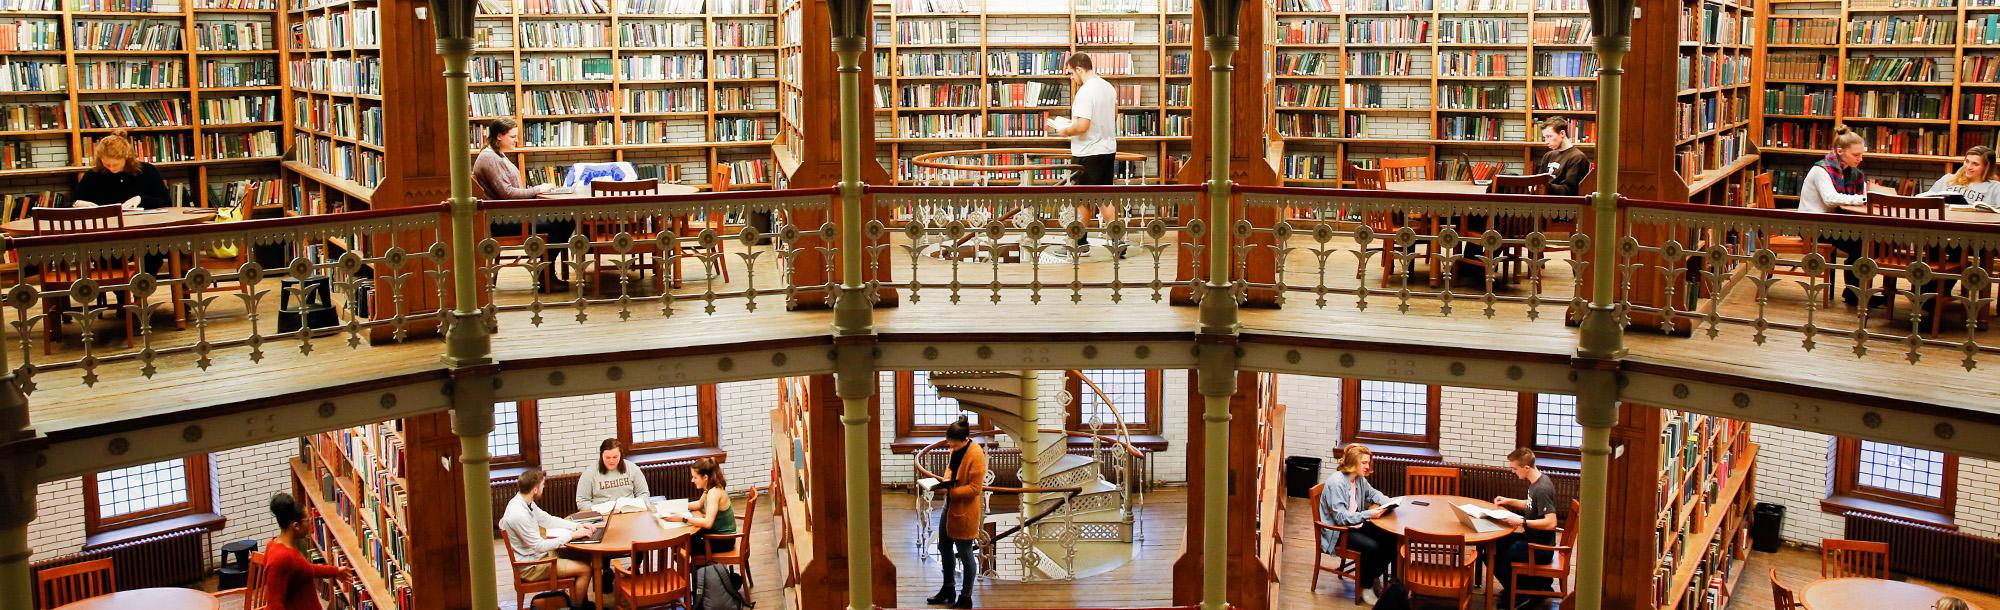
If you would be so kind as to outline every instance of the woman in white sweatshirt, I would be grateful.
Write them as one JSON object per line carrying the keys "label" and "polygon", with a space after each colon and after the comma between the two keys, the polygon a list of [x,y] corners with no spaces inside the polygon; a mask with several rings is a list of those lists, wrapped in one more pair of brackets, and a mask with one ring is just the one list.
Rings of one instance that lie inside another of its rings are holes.
{"label": "woman in white sweatshirt", "polygon": [[[1832,150],[1809,170],[1801,186],[1799,212],[1834,213],[1841,205],[1860,205],[1866,202],[1867,183],[1860,166],[1866,151],[1866,145],[1862,136],[1843,125],[1835,126]],[[1852,266],[1860,256],[1862,249],[1858,239],[1821,239],[1846,256],[1846,264]],[[1849,289],[1841,292],[1842,300],[1850,306],[1858,304],[1857,279],[1851,268],[1843,271],[1843,277]],[[1886,304],[1886,299],[1879,294],[1870,299],[1870,308]]]}
{"label": "woman in white sweatshirt", "polygon": [[629,497],[643,500],[651,495],[645,476],[636,464],[622,458],[622,445],[617,438],[609,438],[600,443],[600,461],[591,468],[587,468],[580,476],[576,491],[576,505],[579,510],[588,510],[592,505]]}
{"label": "woman in white sweatshirt", "polygon": [[1968,203],[2000,206],[2000,166],[1995,163],[1996,152],[1993,148],[1981,145],[1968,149],[1964,155],[1965,162],[1958,171],[1944,175],[1924,195],[1958,194],[1964,196]]}

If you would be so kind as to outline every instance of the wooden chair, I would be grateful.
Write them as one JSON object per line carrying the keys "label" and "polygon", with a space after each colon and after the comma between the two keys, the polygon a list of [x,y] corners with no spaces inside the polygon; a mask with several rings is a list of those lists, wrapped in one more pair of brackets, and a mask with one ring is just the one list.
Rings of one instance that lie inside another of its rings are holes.
{"label": "wooden chair", "polygon": [[[1896,241],[1877,241],[1863,244],[1869,255],[1882,267],[1889,309],[1888,316],[1893,320],[1895,312],[1897,277],[1907,277],[1906,267],[1919,260],[1925,261],[1934,272],[1956,274],[1964,271],[1966,267],[1964,256],[1951,251]],[[1945,216],[1945,204],[1942,197],[1903,196],[1880,193],[1869,193],[1865,209],[1869,215],[1893,218],[1925,220],[1943,220]],[[1947,300],[1941,292],[1931,299],[1932,310],[1930,318],[1932,335],[1939,334]],[[1912,286],[1916,290],[1921,291],[1922,287]],[[1940,284],[1945,280],[1933,279]]]}
{"label": "wooden chair", "polygon": [[699,549],[703,553],[695,558],[696,565],[718,564],[729,565],[744,577],[743,599],[749,600],[754,583],[748,561],[752,553],[750,548],[751,534],[755,519],[757,503],[760,496],[759,488],[753,486],[749,490],[744,511],[736,513],[737,531],[732,534],[708,534],[703,537],[711,544],[723,540],[733,540],[735,544],[732,550],[724,552],[712,552],[708,549]]}
{"label": "wooden chair", "polygon": [[[1560,530],[1558,545],[1552,546],[1529,543],[1530,561],[1512,563],[1512,569],[1508,585],[1509,597],[1507,601],[1509,608],[1519,608],[1517,598],[1524,596],[1563,599],[1569,595],[1568,581],[1571,570],[1572,555],[1580,529],[1578,522],[1581,511],[1580,501],[1572,500],[1567,518]],[[1523,590],[1519,580],[1524,577],[1551,579],[1552,587],[1549,591]],[[1551,559],[1546,563],[1535,561],[1534,556],[1540,553],[1551,553]]]}
{"label": "wooden chair", "polygon": [[1780,582],[1775,568],[1771,568],[1769,575],[1774,604],[1774,610],[1797,610],[1803,607],[1795,591]]}
{"label": "wooden chair", "polygon": [[1448,495],[1455,496],[1459,494],[1460,469],[1451,467],[1423,467],[1413,466],[1406,469],[1405,495]]}
{"label": "wooden chair", "polygon": [[[1313,536],[1315,543],[1314,571],[1311,589],[1316,592],[1321,574],[1328,572],[1335,574],[1337,578],[1354,581],[1353,593],[1356,604],[1360,604],[1362,589],[1359,585],[1359,564],[1361,557],[1359,552],[1349,549],[1347,535],[1354,527],[1330,524],[1319,520],[1318,510],[1324,483],[1312,487],[1309,493],[1309,505],[1312,512],[1314,525]],[[1328,549],[1321,540],[1321,535],[1326,532],[1338,532],[1338,541],[1334,548]],[[1336,558],[1336,566],[1325,567],[1322,562],[1329,556]]]}
{"label": "wooden chair", "polygon": [[229,597],[236,596],[242,598],[239,607],[243,610],[264,610],[268,605],[265,595],[264,584],[264,553],[260,551],[253,551],[249,554],[250,564],[245,587],[214,592],[212,595],[218,602]]}
{"label": "wooden chair", "polygon": [[[503,535],[502,546],[506,548],[513,577],[513,589],[517,596],[516,608],[526,608],[526,600],[532,595],[550,591],[559,591],[572,592],[578,590],[578,577],[559,577],[557,566],[557,557],[552,553],[545,559],[533,561],[520,561],[510,543]],[[529,580],[523,576],[523,571],[536,566],[547,566],[544,578]]]}
{"label": "wooden chair", "polygon": [[633,543],[629,565],[613,565],[616,575],[615,586],[620,608],[636,608],[649,606],[686,604],[691,594],[691,562],[689,552],[690,536],[683,535],[659,541]]}
{"label": "wooden chair", "polygon": [[37,610],[48,610],[81,600],[109,594],[116,591],[113,561],[108,558],[39,570],[37,578]]}
{"label": "wooden chair", "polygon": [[[128,283],[139,270],[138,262],[130,258],[100,258],[46,264],[41,270],[41,287],[44,292],[67,290],[76,281],[87,277],[102,286]],[[122,210],[119,206],[99,206],[88,208],[32,208],[29,212],[37,235],[59,235],[84,233],[125,228]],[[68,299],[46,299],[42,299],[45,333],[44,352],[50,354],[60,336],[63,314],[71,306]],[[116,298],[126,325],[126,347],[133,346],[138,312],[128,301],[127,292],[102,294],[98,299]],[[89,324],[89,320],[80,320],[78,324]]]}
{"label": "wooden chair", "polygon": [[1554,175],[1545,172],[1531,175],[1496,175],[1488,186],[1488,194],[1544,195]]}
{"label": "wooden chair", "polygon": [[[720,276],[725,283],[729,281],[727,256],[722,254],[729,239],[725,229],[725,214],[720,210],[712,210],[701,219],[685,215],[677,225],[680,230],[679,252],[674,261],[674,276],[677,284],[680,277],[680,256],[700,256],[714,254],[714,268],[707,272]],[[719,164],[711,169],[711,187],[714,192],[726,192],[733,187],[732,173],[728,166]],[[712,229],[719,237],[712,250],[699,244],[697,239],[703,229]],[[705,269],[710,265],[707,259],[703,259]]]}
{"label": "wooden chair", "polygon": [[[593,242],[607,242],[613,240],[618,233],[625,232],[633,235],[634,243],[629,253],[644,261],[650,256],[657,257],[662,255],[654,241],[665,218],[635,216],[631,217],[586,219],[579,222],[579,230]],[[592,197],[612,197],[658,194],[659,182],[656,178],[630,181],[594,180],[589,185]],[[594,270],[593,297],[602,298],[605,284],[603,277],[607,270],[603,263],[605,255],[618,255],[609,245],[590,247]],[[651,265],[657,272],[663,266],[656,260]],[[663,290],[665,279],[656,279]]]}
{"label": "wooden chair", "polygon": [[[1534,218],[1521,216],[1467,217],[1462,222],[1464,235],[1475,242],[1488,227],[1499,231],[1505,238],[1520,239],[1539,229]],[[1491,258],[1490,262],[1472,255],[1458,260],[1459,264],[1483,269],[1488,275],[1498,271],[1498,282],[1507,283],[1525,264],[1527,259],[1524,246],[1504,245],[1495,252],[1482,254]],[[1496,175],[1486,190],[1490,194],[1544,195],[1553,175],[1546,173],[1530,175]]]}
{"label": "wooden chair", "polygon": [[[499,247],[499,254],[494,262],[495,283],[499,269],[510,267],[528,269],[529,258],[525,252],[525,243],[530,236],[541,236],[546,244],[548,235],[537,233],[533,223],[529,221],[521,221],[514,223],[518,228],[515,235],[490,235],[493,223],[489,222],[484,212],[480,212],[474,226],[489,227],[489,234]],[[541,275],[541,286],[546,289],[553,285],[555,265],[552,258],[545,254],[550,266],[545,267]],[[478,181],[472,181],[473,196],[481,200],[490,199]],[[555,251],[549,251],[550,256]]]}
{"label": "wooden chair", "polygon": [[[1363,222],[1378,236],[1392,237],[1403,224],[1397,213],[1389,211],[1362,212]],[[1354,177],[1355,188],[1359,190],[1386,190],[1387,174],[1383,169],[1364,168],[1350,165],[1349,170]],[[1386,288],[1390,285],[1396,260],[1392,247],[1386,243],[1382,246],[1370,248],[1379,252],[1378,257],[1381,261],[1382,273],[1380,281],[1381,286]]]}
{"label": "wooden chair", "polygon": [[[1762,236],[1763,247],[1781,256],[1801,256],[1816,252],[1830,264],[1836,260],[1836,252],[1830,244],[1808,242],[1805,238],[1793,235],[1773,235]],[[1751,181],[1750,192],[1745,198],[1751,208],[1762,209],[1775,209],[1775,203],[1771,172],[1759,172]],[[1824,295],[1825,302],[1830,305],[1835,294],[1833,269],[1829,268],[1823,272],[1822,282],[1828,287]],[[1788,267],[1776,267],[1771,274],[1805,277],[1809,275]]]}
{"label": "wooden chair", "polygon": [[1378,160],[1377,166],[1385,172],[1387,181],[1400,181],[1423,180],[1429,179],[1429,171],[1430,162],[1427,157],[1406,157],[1402,158],[1383,158]]}
{"label": "wooden chair", "polygon": [[1405,533],[1405,545],[1399,549],[1398,573],[1410,594],[1438,597],[1455,598],[1459,609],[1464,610],[1468,607],[1478,556],[1475,548],[1467,545],[1462,534],[1436,534],[1408,528]]}
{"label": "wooden chair", "polygon": [[1822,578],[1860,577],[1882,579],[1888,579],[1888,565],[1889,545],[1885,543],[1846,540],[1842,539],[1824,539],[1822,545]]}

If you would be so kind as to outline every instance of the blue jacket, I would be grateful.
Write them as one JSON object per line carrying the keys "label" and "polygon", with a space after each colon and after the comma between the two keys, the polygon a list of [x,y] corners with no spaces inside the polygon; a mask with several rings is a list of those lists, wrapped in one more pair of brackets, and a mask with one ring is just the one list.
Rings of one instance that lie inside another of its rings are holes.
{"label": "blue jacket", "polygon": [[[1386,504],[1389,498],[1377,490],[1364,478],[1357,478],[1355,484],[1359,485],[1359,492],[1354,494],[1347,474],[1337,472],[1324,483],[1318,508],[1318,520],[1329,524],[1348,526],[1361,524],[1367,520],[1364,512],[1368,506]],[[1321,532],[1321,542],[1325,548],[1332,548],[1338,543],[1338,533],[1331,531]],[[1362,506],[1350,506],[1350,494],[1357,496]]]}

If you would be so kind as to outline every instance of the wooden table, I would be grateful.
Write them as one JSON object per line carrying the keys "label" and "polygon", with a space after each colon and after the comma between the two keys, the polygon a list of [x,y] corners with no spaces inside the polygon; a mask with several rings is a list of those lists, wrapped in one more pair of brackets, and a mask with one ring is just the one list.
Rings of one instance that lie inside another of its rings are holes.
{"label": "wooden table", "polygon": [[651,542],[692,535],[697,529],[684,523],[668,523],[658,519],[650,509],[644,512],[634,511],[610,515],[603,526],[604,532],[597,542],[572,542],[566,546],[574,550],[590,554],[592,558],[592,589],[585,596],[597,600],[602,608],[601,592],[603,584],[597,580],[602,575],[607,558],[630,553],[634,542]]}
{"label": "wooden table", "polygon": [[218,610],[220,604],[211,594],[197,590],[181,588],[149,588],[122,591],[75,602],[61,606],[56,610],[129,610],[137,608],[148,610]]}
{"label": "wooden table", "polygon": [[[1957,209],[1947,205],[1944,218],[1947,221],[1982,224],[2000,224],[2000,213],[1987,212],[1974,209]],[[1868,215],[1867,205],[1843,205],[1838,207],[1841,212],[1862,215]]]}
{"label": "wooden table", "polygon": [[[1936,601],[1946,595],[1929,587],[1912,583],[1869,578],[1833,578],[1820,580],[1806,587],[1801,593],[1801,599],[1807,610],[1875,610],[1879,609],[1912,610],[1927,610],[1933,607]],[[1974,610],[1979,610],[1978,606],[1970,606]]]}
{"label": "wooden table", "polygon": [[[699,189],[693,186],[680,184],[662,183],[658,185],[658,195],[684,195],[698,193]],[[546,193],[536,196],[545,199],[576,199],[593,197],[588,186],[576,189],[572,192],[560,194]]]}
{"label": "wooden table", "polygon": [[1401,192],[1423,192],[1469,194],[1484,194],[1488,192],[1488,186],[1467,181],[1435,180],[1407,180],[1386,182],[1386,190]]}
{"label": "wooden table", "polygon": [[[1517,530],[1503,525],[1501,529],[1487,532],[1475,532],[1459,520],[1457,505],[1470,504],[1490,510],[1499,507],[1491,502],[1468,497],[1440,495],[1415,495],[1396,498],[1398,506],[1394,511],[1372,520],[1374,525],[1399,537],[1404,537],[1406,528],[1412,528],[1432,534],[1463,535],[1467,544],[1480,547],[1487,563],[1487,574],[1492,575],[1494,562],[1498,560],[1494,543]],[[1492,589],[1482,580],[1480,585],[1484,592],[1489,606],[1495,602]],[[1427,502],[1427,506],[1415,505],[1413,501]]]}
{"label": "wooden table", "polygon": [[[215,217],[216,211],[212,209],[196,208],[161,208],[153,210],[128,210],[123,213],[124,228],[146,228],[198,224],[210,221]],[[0,225],[0,230],[11,236],[20,237],[37,235],[32,217],[15,220]]]}

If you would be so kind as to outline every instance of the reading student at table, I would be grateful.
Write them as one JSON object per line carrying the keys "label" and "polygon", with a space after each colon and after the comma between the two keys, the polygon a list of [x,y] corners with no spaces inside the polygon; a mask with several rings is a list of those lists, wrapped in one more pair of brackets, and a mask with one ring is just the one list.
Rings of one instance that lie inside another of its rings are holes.
{"label": "reading student at table", "polygon": [[1957,171],[1943,175],[1923,196],[1939,196],[1953,194],[1962,195],[1968,204],[1983,204],[2000,206],[2000,166],[1995,163],[1996,154],[1993,148],[1982,145],[1969,148],[1964,155],[1964,162]]}
{"label": "reading student at table", "polygon": [[[519,168],[505,155],[517,149],[519,142],[519,126],[512,118],[498,118],[486,123],[484,140],[485,145],[473,164],[472,177],[484,198],[503,200],[531,199],[553,190],[554,185],[545,183],[531,187],[523,187]],[[545,235],[546,243],[553,245],[566,244],[575,232],[575,222],[568,220],[546,220],[535,223],[533,231]],[[519,236],[521,232],[519,223],[493,223],[492,235],[498,237]],[[556,282],[549,282],[544,285],[545,290],[567,289]],[[567,250],[550,250],[553,255],[561,255]]]}
{"label": "reading student at table", "polygon": [[[576,506],[581,510],[595,510],[594,506],[627,498],[636,498],[642,502],[651,495],[648,484],[643,473],[637,465],[622,458],[622,445],[617,438],[607,438],[600,445],[600,459],[593,468],[585,468],[579,479],[576,492]],[[604,514],[611,511],[596,511]]]}
{"label": "reading student at table", "polygon": [[1322,489],[1318,508],[1319,520],[1333,525],[1357,526],[1342,534],[1329,530],[1321,533],[1322,548],[1333,549],[1343,535],[1347,538],[1347,547],[1361,555],[1358,583],[1364,604],[1373,606],[1379,599],[1374,588],[1377,580],[1396,555],[1396,537],[1375,526],[1371,521],[1387,512],[1388,498],[1373,487],[1366,477],[1372,473],[1372,452],[1364,445],[1354,442],[1342,450],[1337,473],[1326,481]]}
{"label": "reading student at table", "polygon": [[[1556,493],[1552,479],[1542,474],[1535,465],[1535,453],[1527,448],[1518,448],[1508,455],[1507,464],[1510,471],[1529,483],[1525,500],[1497,496],[1492,502],[1500,507],[1516,512],[1519,516],[1503,520],[1507,525],[1521,527],[1525,529],[1501,539],[1498,544],[1498,556],[1494,562],[1496,575],[1503,588],[1498,599],[1508,599],[1507,590],[1513,562],[1528,562],[1530,555],[1528,544],[1554,545],[1556,541]],[[1524,579],[1522,583],[1524,589],[1539,590],[1550,590],[1551,584],[1547,578]],[[1536,561],[1548,561],[1547,553],[1537,553]],[[1523,606],[1533,603],[1534,598],[1529,598]]]}
{"label": "reading student at table", "polygon": [[[518,495],[509,502],[499,523],[513,552],[516,562],[540,561],[553,553],[558,553],[554,566],[558,579],[576,577],[578,584],[586,582],[591,572],[590,565],[580,560],[562,555],[559,551],[572,539],[589,537],[596,529],[594,525],[577,523],[548,514],[535,504],[544,490],[545,474],[540,468],[530,467],[517,478]],[[517,575],[524,581],[546,580],[550,564],[539,564],[523,570]],[[570,591],[574,599],[581,599],[582,589]]]}
{"label": "reading student at table", "polygon": [[734,538],[714,540],[707,539],[707,534],[736,534],[737,521],[726,486],[726,482],[722,467],[712,458],[699,458],[690,471],[690,480],[697,491],[698,497],[689,505],[687,514],[669,513],[662,518],[671,522],[684,522],[697,528],[692,536],[690,547],[698,553],[703,554],[732,551],[736,547]]}
{"label": "reading student at table", "polygon": [[291,495],[279,492],[270,498],[269,507],[280,528],[279,534],[270,540],[264,563],[265,574],[261,585],[266,610],[318,610],[322,608],[313,583],[318,580],[337,578],[343,581],[349,581],[354,575],[353,568],[310,563],[299,550],[302,541],[309,537],[310,526],[306,525],[306,515]]}
{"label": "reading student at table", "polygon": [[134,146],[123,130],[118,130],[96,141],[92,149],[92,164],[78,179],[72,193],[74,202],[87,202],[102,206],[116,206],[134,202],[129,207],[152,209],[169,207],[172,203],[168,189],[157,167],[150,163],[135,159]]}
{"label": "reading student at table", "polygon": [[1569,120],[1559,117],[1553,117],[1543,122],[1541,133],[1549,150],[1540,157],[1540,168],[1553,176],[1546,188],[1547,195],[1578,195],[1581,189],[1581,184],[1590,171],[1591,158],[1576,147],[1576,143],[1571,133],[1571,124]]}
{"label": "reading student at table", "polygon": [[[1799,212],[1837,213],[1840,205],[1862,205],[1867,199],[1867,181],[1860,167],[1866,152],[1865,138],[1843,125],[1836,125],[1831,151],[1806,172],[1799,194]],[[1851,238],[1824,238],[1820,241],[1847,255],[1845,264],[1853,265],[1862,254],[1861,241]],[[1849,289],[1840,292],[1844,302],[1851,306],[1858,304],[1858,278],[1851,269],[1843,270],[1843,278]],[[1886,304],[1884,295],[1874,295],[1869,302],[1870,308]]]}

